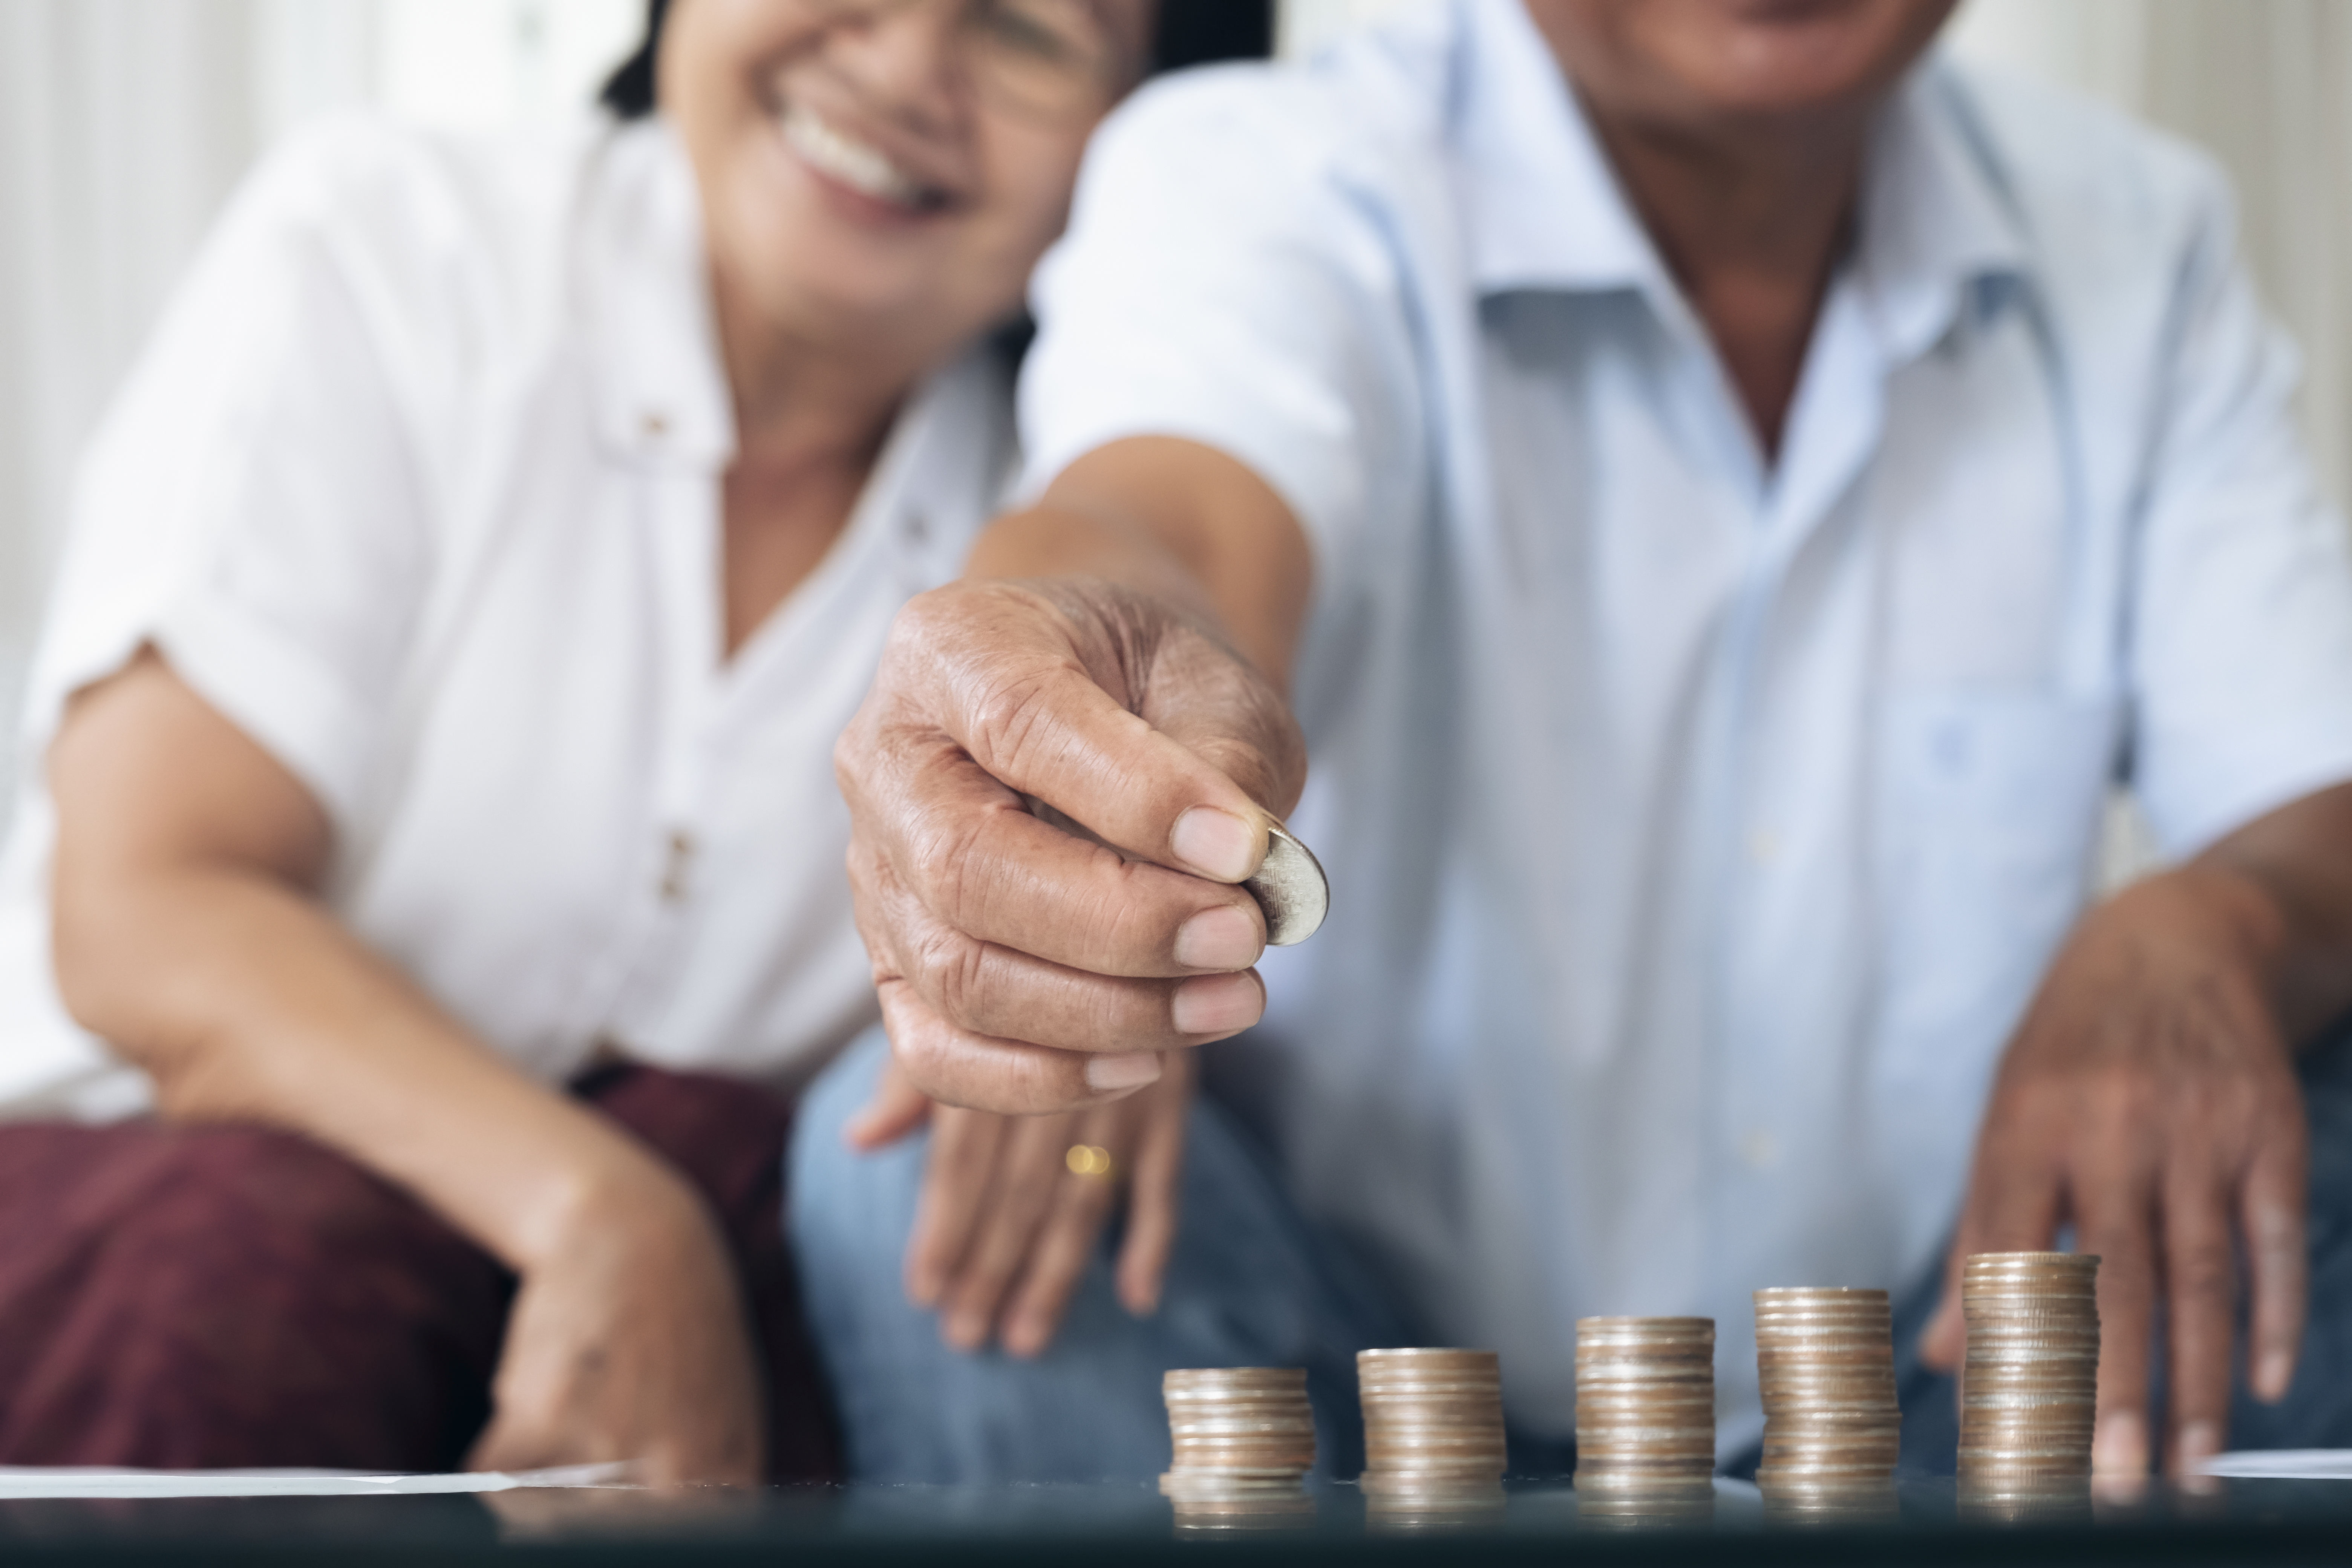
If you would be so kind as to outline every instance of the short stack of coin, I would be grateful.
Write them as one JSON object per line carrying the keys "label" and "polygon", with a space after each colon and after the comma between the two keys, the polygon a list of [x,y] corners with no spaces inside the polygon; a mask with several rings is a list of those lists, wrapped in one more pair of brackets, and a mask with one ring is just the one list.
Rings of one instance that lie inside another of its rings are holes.
{"label": "short stack of coin", "polygon": [[1650,1496],[1711,1496],[1715,1457],[1714,1321],[1691,1317],[1591,1317],[1578,1322],[1576,1358],[1578,1458],[1574,1483],[1580,1493],[1603,1490]]}
{"label": "short stack of coin", "polygon": [[1961,1291],[1968,1346],[1962,1375],[1958,1466],[1963,1492],[2025,1494],[2086,1481],[2090,1473],[2099,1351],[2095,1256],[2039,1252],[1976,1255],[1967,1258]]}
{"label": "short stack of coin", "polygon": [[1793,1500],[1800,1491],[1856,1491],[1888,1489],[1899,1455],[1901,1418],[1895,1385],[1890,1300],[1885,1290],[1830,1288],[1761,1289],[1754,1292],[1760,1394],[1766,1422],[1757,1483],[1769,1493],[1786,1490]]}
{"label": "short stack of coin", "polygon": [[1294,1367],[1172,1370],[1163,1375],[1163,1394],[1171,1422],[1174,1463],[1160,1480],[1160,1492],[1181,1504],[1253,1505],[1262,1500],[1281,1510],[1306,1500],[1302,1480],[1316,1460],[1316,1437],[1304,1371]]}
{"label": "short stack of coin", "polygon": [[1392,1349],[1361,1351],[1358,1358],[1360,1405],[1365,1426],[1367,1465],[1360,1485],[1375,1510],[1439,1511],[1454,1509],[1481,1510],[1498,1505],[1507,1458],[1498,1355],[1492,1352],[1444,1349]]}

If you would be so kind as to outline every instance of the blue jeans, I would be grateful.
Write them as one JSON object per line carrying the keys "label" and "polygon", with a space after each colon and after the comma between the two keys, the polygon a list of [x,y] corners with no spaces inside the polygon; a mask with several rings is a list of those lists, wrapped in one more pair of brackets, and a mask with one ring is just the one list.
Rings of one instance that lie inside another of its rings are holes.
{"label": "blue jeans", "polygon": [[[935,1316],[905,1301],[900,1266],[929,1145],[919,1137],[875,1155],[856,1155],[843,1144],[842,1127],[870,1093],[885,1048],[877,1031],[823,1075],[803,1102],[790,1157],[789,1223],[812,1330],[839,1399],[849,1468],[857,1479],[915,1480],[1144,1479],[1166,1468],[1170,1448],[1158,1378],[1168,1367],[1269,1364],[1307,1366],[1324,1472],[1349,1477],[1361,1466],[1352,1353],[1363,1346],[1415,1342],[1382,1291],[1291,1211],[1261,1160],[1225,1115],[1204,1102],[1192,1115],[1183,1185],[1184,1218],[1158,1315],[1130,1319],[1112,1295],[1109,1238],[1081,1284],[1053,1348],[1033,1362],[950,1350],[940,1341]],[[2352,1024],[2305,1054],[2302,1073],[2311,1126],[2311,1310],[2294,1384],[2280,1405],[2260,1405],[2238,1383],[2228,1442],[2236,1448],[2352,1447]],[[1951,1475],[1956,1466],[1957,1424],[1953,1381],[1917,1363],[1916,1342],[1941,1296],[1941,1264],[1897,1295],[1895,1325],[1906,1474]],[[1574,1445],[1512,1434],[1512,1473],[1560,1476],[1573,1469]],[[1754,1451],[1728,1470],[1752,1474]]]}
{"label": "blue jeans", "polygon": [[1167,1468],[1171,1454],[1160,1377],[1169,1368],[1271,1364],[1306,1367],[1317,1420],[1319,1470],[1351,1477],[1362,1464],[1353,1359],[1359,1348],[1410,1342],[1391,1319],[1346,1263],[1290,1209],[1264,1163],[1226,1114],[1203,1100],[1191,1112],[1181,1185],[1182,1219],[1157,1313],[1139,1320],[1117,1304],[1112,1280],[1115,1231],[1091,1261],[1051,1348],[1034,1360],[1016,1360],[993,1348],[966,1353],[941,1342],[936,1313],[909,1305],[902,1285],[902,1260],[929,1153],[925,1134],[868,1155],[846,1148],[843,1128],[870,1096],[887,1051],[878,1029],[862,1039],[814,1082],[803,1101],[789,1157],[788,1222],[809,1324],[836,1394],[849,1471],[856,1479],[928,1481],[1146,1479]]}

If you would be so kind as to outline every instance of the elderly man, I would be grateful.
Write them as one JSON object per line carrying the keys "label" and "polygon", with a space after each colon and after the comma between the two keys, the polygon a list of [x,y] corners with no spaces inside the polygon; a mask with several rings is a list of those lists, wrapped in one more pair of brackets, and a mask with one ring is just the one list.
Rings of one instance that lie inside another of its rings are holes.
{"label": "elderly man", "polygon": [[[1316,767],[1292,823],[1328,863],[1336,906],[1321,935],[1265,964],[1265,1018],[1213,1074],[1271,1143],[1289,1198],[1379,1273],[1427,1342],[1496,1347],[1523,1456],[1573,1434],[1572,1321],[1589,1312],[1702,1312],[1718,1321],[1727,1461],[1759,1435],[1748,1291],[1762,1285],[1862,1284],[1897,1291],[1912,1460],[1935,1464],[1933,1377],[1959,1353],[1956,1256],[2061,1242],[2102,1255],[2098,1465],[2188,1467],[2226,1443],[2345,1442],[2352,1256],[2335,1225],[2308,1244],[2306,1105],[2352,1130],[2332,1052],[2305,1055],[2352,998],[2352,574],[2292,435],[2293,359],[2239,266],[2223,184],[2202,159],[2113,117],[1928,58],[1946,0],[1453,0],[1301,69],[1234,72],[1144,95],[1097,143],[1066,244],[1042,276],[1024,412],[1036,500],[985,534],[964,583],[916,603],[838,759],[857,827],[850,861],[897,1064],[856,1133],[880,1143],[940,1101],[929,1196],[813,1127],[804,1158],[887,1234],[864,1243],[803,1215],[835,1322],[896,1289],[890,1248],[916,1225],[908,1278],[958,1343],[1040,1349],[1107,1204],[1082,1177],[1034,1173],[1067,1142],[1100,1144],[1136,1170],[1123,1299],[1150,1306],[1192,1047],[1255,1022],[1262,921],[1238,883],[1304,783],[1294,710]],[[2171,868],[2094,904],[2101,814],[2116,786],[2135,794]],[[2321,1212],[2352,1209],[2346,1139],[2321,1131]],[[1130,1331],[1096,1312],[1031,1371]],[[855,1415],[879,1365],[849,1352],[840,1372]],[[1041,797],[1120,855],[1024,814]]]}

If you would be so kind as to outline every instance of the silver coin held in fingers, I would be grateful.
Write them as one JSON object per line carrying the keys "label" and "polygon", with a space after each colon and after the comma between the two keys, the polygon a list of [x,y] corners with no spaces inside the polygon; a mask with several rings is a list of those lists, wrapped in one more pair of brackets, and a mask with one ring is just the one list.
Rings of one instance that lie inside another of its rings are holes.
{"label": "silver coin held in fingers", "polygon": [[1312,852],[1282,827],[1269,825],[1269,847],[1257,872],[1241,884],[1260,905],[1266,921],[1268,945],[1286,946],[1302,942],[1318,929],[1328,912],[1329,893],[1327,877]]}

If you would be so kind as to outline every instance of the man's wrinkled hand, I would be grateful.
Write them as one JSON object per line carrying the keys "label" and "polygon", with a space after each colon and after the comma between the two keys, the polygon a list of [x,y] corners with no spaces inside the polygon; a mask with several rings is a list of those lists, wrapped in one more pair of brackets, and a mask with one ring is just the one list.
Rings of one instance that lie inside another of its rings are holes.
{"label": "man's wrinkled hand", "polygon": [[1976,1252],[2047,1249],[2062,1226],[2072,1226],[2077,1249],[2100,1256],[2101,1357],[2095,1461],[2102,1474],[2145,1474],[2149,1465],[2149,1376],[2155,1315],[2163,1310],[2168,1375],[2167,1469],[2188,1471],[2226,1443],[2242,1257],[2251,1290],[2249,1364],[2252,1392],[2267,1401],[2284,1397],[2292,1376],[2305,1310],[2305,1204],[2307,1125],[2292,1058],[2273,1017],[2269,973],[2278,919],[2254,885],[2224,870],[2194,865],[2137,883],[2087,917],[2060,955],[2003,1059],[1991,1096],[1941,1307],[1921,1346],[1931,1365],[1956,1366],[1966,1343],[1958,1300],[1962,1259]]}
{"label": "man's wrinkled hand", "polygon": [[[1253,968],[1265,942],[1265,917],[1240,883],[1263,859],[1270,820],[1293,805],[1305,777],[1304,742],[1278,690],[1202,622],[1146,595],[1088,579],[960,583],[917,597],[899,615],[869,697],[836,747],[836,770],[852,817],[849,876],[895,1057],[911,1087],[945,1105],[1022,1114],[1066,1111],[1103,1102],[1160,1079],[1162,1053],[1226,1037],[1256,1022],[1265,995]],[[1032,814],[1023,797],[1040,799],[1102,841],[1074,836]]]}

